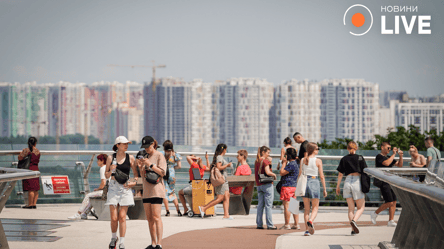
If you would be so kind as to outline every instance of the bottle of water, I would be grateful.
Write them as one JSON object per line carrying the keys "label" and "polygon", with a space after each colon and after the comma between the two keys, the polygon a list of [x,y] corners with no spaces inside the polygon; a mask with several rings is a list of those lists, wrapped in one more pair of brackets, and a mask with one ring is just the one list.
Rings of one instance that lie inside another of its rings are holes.
{"label": "bottle of water", "polygon": [[[112,162],[112,165],[116,165],[117,167],[117,162],[115,157]],[[112,171],[112,173],[115,173],[116,169],[115,167]]]}

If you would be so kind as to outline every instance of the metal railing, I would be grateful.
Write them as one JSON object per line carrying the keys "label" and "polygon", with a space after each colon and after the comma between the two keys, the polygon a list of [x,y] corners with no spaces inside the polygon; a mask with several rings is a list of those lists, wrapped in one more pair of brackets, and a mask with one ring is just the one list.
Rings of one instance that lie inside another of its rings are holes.
{"label": "metal railing", "polygon": [[[21,169],[4,168],[0,168],[0,214],[3,209],[6,203],[18,180],[22,180],[26,179],[35,178],[40,176],[40,171],[33,171]],[[3,226],[0,219],[0,248],[10,249],[8,244]]]}
{"label": "metal railing", "polygon": [[[444,242],[442,238],[444,237],[444,189],[428,184],[416,182],[396,175],[400,171],[391,169],[373,169],[369,168],[364,171],[370,175],[389,184],[403,206],[394,235],[391,242],[398,248],[443,248]],[[385,247],[385,242],[381,242],[380,245]],[[425,168],[415,170],[428,171]]]}
{"label": "metal railing", "polygon": [[[66,150],[60,151],[44,150],[40,150],[41,156],[42,154],[39,168],[42,175],[66,174],[70,174],[70,183],[72,191],[72,195],[66,195],[58,196],[57,201],[70,202],[81,202],[85,193],[89,192],[92,186],[98,186],[100,182],[98,167],[93,167],[95,157],[99,154],[111,154],[115,152],[107,150]],[[344,199],[335,195],[335,191],[337,179],[337,173],[336,169],[339,161],[343,156],[319,155],[317,157],[323,160],[324,169],[324,173],[326,177],[326,187],[329,194],[326,198],[321,198],[320,202],[324,204],[333,203],[346,203]],[[182,169],[176,171],[176,189],[178,190],[188,185],[189,176],[188,171],[189,167],[184,157],[182,162]],[[21,151],[17,150],[4,150],[0,152],[0,159],[4,158],[3,165],[10,164]],[[378,204],[383,202],[378,188],[372,186],[371,190],[367,195],[366,202],[371,203]],[[408,176],[412,172],[417,172],[414,174],[424,174],[423,169],[413,168],[398,168],[399,172]],[[179,152],[182,156],[193,155],[198,156],[203,158],[205,164],[205,152]],[[276,167],[280,154],[271,154],[274,172],[279,175]],[[369,167],[374,167],[375,156],[363,156],[367,162]],[[49,198],[41,194],[39,199],[39,203],[47,202],[51,204],[55,198]],[[224,157],[229,161],[231,159],[235,164],[237,153],[226,153]],[[253,163],[256,157],[256,153],[250,152],[248,161],[251,167],[254,168]],[[22,203],[21,199],[13,193],[10,200],[11,204],[16,203]],[[280,203],[279,196],[276,191],[275,196],[275,201]],[[129,154],[135,155],[138,151],[130,149]],[[233,174],[234,169],[228,169],[228,174]],[[211,162],[214,153],[208,153]],[[405,157],[404,162],[408,162],[411,158]],[[17,187],[16,193],[20,193],[19,187]],[[61,167],[58,171],[54,168]],[[253,202],[257,200],[255,195]],[[208,177],[207,173],[204,178]]]}

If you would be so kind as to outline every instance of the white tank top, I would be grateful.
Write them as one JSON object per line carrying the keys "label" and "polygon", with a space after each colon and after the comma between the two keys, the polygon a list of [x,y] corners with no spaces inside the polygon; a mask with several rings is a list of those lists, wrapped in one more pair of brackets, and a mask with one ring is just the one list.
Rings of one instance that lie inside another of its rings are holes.
{"label": "white tank top", "polygon": [[312,157],[314,158],[309,158],[309,162],[308,165],[304,165],[305,159],[304,157],[304,161],[302,164],[303,169],[306,175],[311,176],[318,176],[318,168],[316,164],[316,157]]}

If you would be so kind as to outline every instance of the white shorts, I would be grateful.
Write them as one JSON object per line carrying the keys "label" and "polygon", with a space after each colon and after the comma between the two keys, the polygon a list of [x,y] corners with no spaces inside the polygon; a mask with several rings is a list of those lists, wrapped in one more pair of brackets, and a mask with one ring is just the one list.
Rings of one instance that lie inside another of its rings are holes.
{"label": "white shorts", "polygon": [[130,189],[126,189],[123,185],[114,180],[110,180],[109,185],[107,197],[107,201],[106,201],[105,205],[111,205],[118,206],[116,205],[125,206],[133,206],[135,205],[133,195],[131,188]]}
{"label": "white shorts", "polygon": [[361,183],[360,176],[356,176],[348,175],[344,183],[343,193],[343,197],[346,198],[353,198],[353,200],[357,200],[360,199],[365,198],[365,194],[361,191]]}

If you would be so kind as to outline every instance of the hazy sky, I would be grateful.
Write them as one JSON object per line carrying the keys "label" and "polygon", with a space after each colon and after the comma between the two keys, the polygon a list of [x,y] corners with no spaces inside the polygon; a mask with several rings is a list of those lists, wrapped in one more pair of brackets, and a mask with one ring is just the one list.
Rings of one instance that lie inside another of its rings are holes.
{"label": "hazy sky", "polygon": [[[217,1],[170,1],[166,0],[122,1],[81,1],[77,0],[29,1],[0,0],[0,81],[21,82],[35,80],[39,82],[56,82],[61,80],[90,83],[103,80],[124,82],[130,80],[141,82],[150,81],[152,74],[149,68],[109,68],[106,64],[139,65],[152,65],[152,60],[168,66],[157,71],[157,77],[171,76],[182,77],[186,80],[200,78],[207,82],[235,77],[260,77],[276,84],[289,79],[363,78],[368,81],[379,83],[381,90],[407,90],[410,96],[444,94],[444,4],[442,0],[413,1],[409,0],[315,1],[296,0],[238,1],[221,0]],[[418,35],[416,25],[412,35],[406,35],[401,25],[401,35],[381,35],[381,15],[387,15],[387,26],[393,28],[394,13],[381,13],[381,5],[418,6],[419,13],[397,13],[410,19],[412,15],[431,15],[431,35]],[[372,12],[374,19],[373,27],[366,35],[358,37],[349,34],[351,24],[343,26],[343,16],[348,7],[357,3],[366,5]]]}

